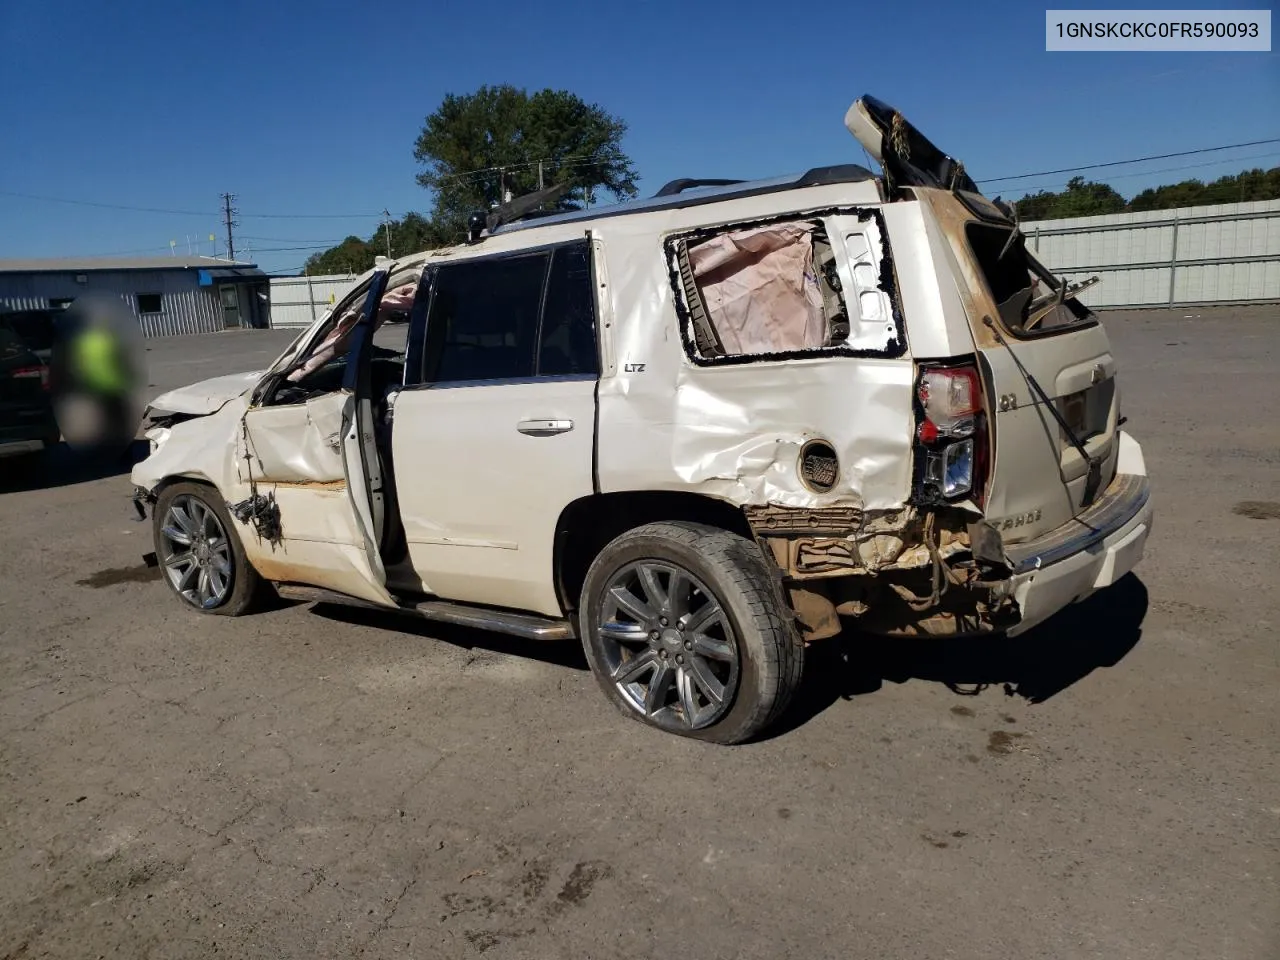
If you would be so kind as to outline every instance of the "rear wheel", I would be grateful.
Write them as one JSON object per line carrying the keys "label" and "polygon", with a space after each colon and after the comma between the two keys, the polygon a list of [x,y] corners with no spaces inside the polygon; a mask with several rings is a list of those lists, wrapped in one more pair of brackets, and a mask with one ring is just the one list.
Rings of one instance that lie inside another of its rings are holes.
{"label": "rear wheel", "polygon": [[220,497],[212,487],[194,483],[179,483],[165,489],[158,497],[153,514],[153,531],[156,554],[166,582],[184,603],[204,613],[235,616],[248,612],[259,603],[266,589],[263,581],[246,559],[242,544]]}
{"label": "rear wheel", "polygon": [[587,573],[580,612],[580,629],[587,658],[606,694],[625,714],[671,733],[722,743],[738,743],[760,733],[783,713],[798,686],[803,664],[803,645],[793,627],[776,582],[755,544],[733,533],[695,523],[656,523],[630,530],[606,546]]}

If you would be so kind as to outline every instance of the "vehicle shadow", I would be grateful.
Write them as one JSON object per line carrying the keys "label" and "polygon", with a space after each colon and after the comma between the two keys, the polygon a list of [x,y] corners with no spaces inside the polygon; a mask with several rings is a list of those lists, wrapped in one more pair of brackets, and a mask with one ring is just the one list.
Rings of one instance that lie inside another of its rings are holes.
{"label": "vehicle shadow", "polygon": [[[790,710],[761,739],[772,739],[797,729],[838,702],[881,690],[886,682],[897,683],[919,680],[943,684],[958,696],[976,696],[995,684],[1003,687],[1006,696],[1017,696],[1034,705],[1045,702],[1100,668],[1115,666],[1138,644],[1149,602],[1147,588],[1132,572],[1109,588],[1065,609],[1045,624],[1013,639],[1002,635],[959,639],[868,636],[853,630],[817,644],[807,653],[804,676]],[[430,621],[404,614],[321,602],[312,606],[311,613],[327,619],[442,642],[470,651],[480,650],[530,659],[583,671],[589,669],[578,641],[534,642],[478,629]]]}
{"label": "vehicle shadow", "polygon": [[941,683],[958,696],[976,696],[992,685],[1001,685],[1006,695],[1020,697],[1033,705],[1045,702],[1099,668],[1115,666],[1137,645],[1148,606],[1148,591],[1132,572],[1111,587],[1061,612],[1045,624],[1015,638],[998,635],[970,639],[872,637],[850,630],[828,641],[821,641],[808,651],[802,685],[791,708],[779,724],[765,735],[766,739],[796,729],[837,702],[877,691],[887,682],[898,683],[917,680]]}
{"label": "vehicle shadow", "polygon": [[332,620],[441,642],[470,651],[478,650],[520,657],[579,670],[589,669],[581,645],[577,640],[555,641],[534,641],[479,629],[423,619],[414,615],[320,602],[311,607],[311,613]]}
{"label": "vehicle shadow", "polygon": [[66,486],[113,477],[129,473],[135,464],[146,458],[149,452],[149,442],[144,439],[136,439],[118,455],[86,454],[76,451],[63,442],[40,453],[17,457],[0,458],[0,494],[25,492]]}

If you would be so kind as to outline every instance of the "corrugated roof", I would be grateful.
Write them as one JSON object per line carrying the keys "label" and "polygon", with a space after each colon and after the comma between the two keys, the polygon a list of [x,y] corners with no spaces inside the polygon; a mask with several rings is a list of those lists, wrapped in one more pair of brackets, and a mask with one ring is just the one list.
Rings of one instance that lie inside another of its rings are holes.
{"label": "corrugated roof", "polygon": [[49,258],[45,259],[0,259],[0,273],[74,272],[149,270],[163,270],[224,268],[256,268],[256,264],[201,256],[160,256],[154,257]]}

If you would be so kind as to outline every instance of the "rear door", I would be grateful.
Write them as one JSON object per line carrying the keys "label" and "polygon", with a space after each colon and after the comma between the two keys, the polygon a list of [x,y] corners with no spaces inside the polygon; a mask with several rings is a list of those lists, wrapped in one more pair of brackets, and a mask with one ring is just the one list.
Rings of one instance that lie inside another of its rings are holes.
{"label": "rear door", "polygon": [[[986,503],[987,518],[1008,543],[1029,539],[1063,524],[1087,506],[1089,460],[1098,460],[1097,497],[1114,476],[1120,400],[1115,362],[1106,333],[1097,317],[1073,296],[1060,296],[1059,281],[1034,259],[1011,223],[977,217],[971,207],[952,194],[926,190],[918,192],[937,214],[955,259],[949,266],[962,290],[993,409],[994,465]],[[1066,431],[1045,402],[1046,396],[1071,430]],[[1082,455],[1074,440],[1080,441],[1089,459]]]}
{"label": "rear door", "polygon": [[412,569],[427,591],[443,598],[560,615],[554,584],[553,557],[556,524],[566,504],[593,493],[598,356],[591,245],[585,239],[542,249],[448,263],[429,269],[430,295],[424,331],[415,309],[405,386],[393,403],[392,446],[397,499]]}

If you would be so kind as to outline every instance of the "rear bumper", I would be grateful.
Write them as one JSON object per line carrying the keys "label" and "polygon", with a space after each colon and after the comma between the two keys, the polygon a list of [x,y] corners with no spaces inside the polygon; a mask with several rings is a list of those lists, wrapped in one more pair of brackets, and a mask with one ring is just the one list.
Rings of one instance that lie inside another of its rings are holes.
{"label": "rear bumper", "polygon": [[1095,505],[1067,524],[1034,541],[1006,548],[1006,555],[1014,570],[1007,590],[1018,603],[1022,619],[1007,631],[1011,636],[1027,631],[1066,607],[1119,580],[1141,560],[1154,517],[1149,485],[1141,448],[1133,438],[1122,432],[1119,438],[1120,445],[1116,477]]}

